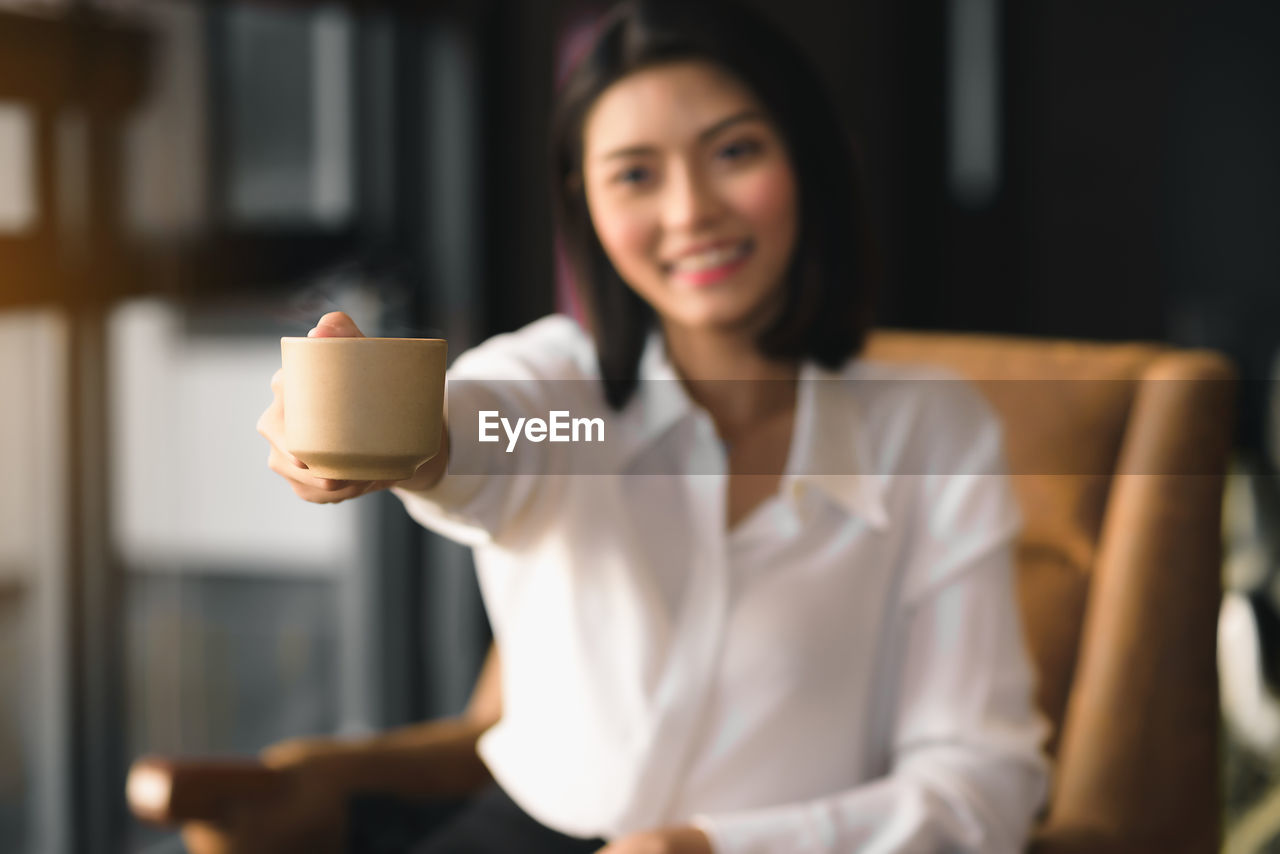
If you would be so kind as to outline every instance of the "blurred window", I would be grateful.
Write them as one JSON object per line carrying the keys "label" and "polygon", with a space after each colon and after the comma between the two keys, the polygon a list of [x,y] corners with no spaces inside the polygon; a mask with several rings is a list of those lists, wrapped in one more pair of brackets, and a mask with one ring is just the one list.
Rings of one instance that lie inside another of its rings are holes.
{"label": "blurred window", "polygon": [[232,225],[342,225],[352,216],[352,27],[348,16],[337,9],[289,10],[237,5],[227,9],[225,79],[216,82],[226,91],[228,214]]}
{"label": "blurred window", "polygon": [[[246,755],[281,737],[395,725],[436,710],[457,712],[467,692],[487,636],[472,636],[484,618],[466,550],[440,544],[423,572],[423,535],[389,495],[331,507],[306,504],[265,466],[268,448],[253,426],[268,402],[282,335],[299,335],[327,309],[346,309],[367,332],[422,332],[416,306],[426,275],[455,342],[478,310],[479,71],[463,24],[446,29],[422,16],[320,5],[142,0],[0,1],[1,24],[62,34],[67,11],[92,22],[99,11],[139,46],[136,100],[107,115],[85,109],[85,91],[62,92],[52,105],[0,100],[0,250],[0,341],[0,461],[11,487],[0,491],[0,852],[19,854],[157,854],[182,850],[173,830],[145,827],[125,814],[123,783],[128,762],[142,753]],[[80,39],[49,61],[83,81],[104,70]],[[419,648],[426,636],[440,653],[429,675]],[[424,104],[422,115],[405,116],[405,103]]]}
{"label": "blurred window", "polygon": [[35,129],[32,113],[23,105],[11,102],[0,102],[0,235],[25,232],[35,226],[39,214],[35,188],[36,160]]}
{"label": "blurred window", "polygon": [[[267,301],[239,306],[183,306],[165,299],[147,298],[121,303],[108,317],[107,344],[110,453],[112,463],[111,540],[123,569],[125,759],[148,753],[187,755],[250,755],[281,737],[367,728],[356,694],[369,674],[352,672],[361,652],[358,601],[362,578],[370,571],[361,549],[364,505],[354,502],[329,507],[302,502],[265,464],[268,446],[253,426],[271,398],[268,382],[280,363],[279,336],[303,332],[302,325]],[[123,851],[144,851],[167,834],[127,821]],[[342,307],[360,317],[359,299],[342,299]]]}
{"label": "blurred window", "polygon": [[947,37],[948,69],[947,79],[948,151],[949,182],[953,198],[964,207],[981,208],[989,204],[999,190],[1001,167],[1000,135],[1001,131],[999,0],[951,0],[948,6],[949,24]]}
{"label": "blurred window", "polygon": [[67,547],[64,520],[65,366],[66,326],[57,313],[49,310],[0,311],[0,446],[0,467],[10,485],[0,492],[0,852],[54,852],[66,850],[68,781],[61,770],[68,757],[64,731],[67,719],[65,640],[68,628],[65,604]]}

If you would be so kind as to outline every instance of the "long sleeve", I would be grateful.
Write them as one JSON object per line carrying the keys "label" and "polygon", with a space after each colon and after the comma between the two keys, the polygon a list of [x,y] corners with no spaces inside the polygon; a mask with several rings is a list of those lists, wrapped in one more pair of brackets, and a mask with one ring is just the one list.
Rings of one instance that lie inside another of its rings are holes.
{"label": "long sleeve", "polygon": [[900,607],[892,612],[890,665],[897,678],[896,700],[891,697],[885,743],[887,774],[850,789],[808,801],[692,818],[710,837],[716,854],[925,854],[936,852],[1012,853],[1022,851],[1048,790],[1049,765],[1041,750],[1048,725],[1033,703],[1034,677],[1026,649],[1015,593],[1012,553],[1020,517],[1005,468],[1000,431],[993,415],[977,404],[964,407],[972,418],[966,438],[945,452],[950,461],[920,479],[920,523],[913,531],[914,552],[905,576]]}
{"label": "long sleeve", "polygon": [[529,507],[556,485],[555,479],[545,476],[554,465],[551,445],[523,442],[515,453],[507,452],[509,437],[500,429],[490,429],[488,441],[480,440],[479,415],[488,411],[492,423],[499,415],[513,423],[527,416],[545,416],[568,396],[563,389],[580,387],[586,339],[571,319],[552,315],[513,333],[496,336],[460,356],[448,372],[446,405],[450,444],[449,470],[434,488],[419,493],[396,487],[393,491],[416,521],[433,531],[467,545],[482,545],[501,538],[526,512]]}
{"label": "long sleeve", "polygon": [[[450,439],[450,458],[447,472],[431,490],[413,491],[398,487],[391,491],[401,500],[410,516],[426,528],[461,543],[474,546],[493,542],[544,485],[540,475],[545,462],[537,447],[509,455],[476,442],[478,413],[487,410],[515,418],[537,410],[537,403],[526,399],[539,389],[536,380],[495,381],[488,378],[476,379],[470,375],[479,359],[474,358],[448,375],[446,416]],[[485,368],[494,362],[491,358],[482,363]]]}

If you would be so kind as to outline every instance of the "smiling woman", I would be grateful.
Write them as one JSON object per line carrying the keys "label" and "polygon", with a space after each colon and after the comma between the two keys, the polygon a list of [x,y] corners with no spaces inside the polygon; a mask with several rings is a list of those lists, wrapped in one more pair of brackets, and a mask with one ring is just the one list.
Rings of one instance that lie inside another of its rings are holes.
{"label": "smiling woman", "polygon": [[[833,369],[859,350],[872,315],[878,273],[848,137],[819,78],[798,48],[748,8],[732,2],[623,3],[602,23],[597,40],[565,82],[552,122],[553,182],[558,222],[590,321],[609,402],[624,405],[636,384],[636,367],[656,314],[669,307],[664,330],[700,323],[739,325],[751,333],[756,351],[778,360],[810,358]],[[680,292],[707,291],[678,303]]]}
{"label": "smiling woman", "polygon": [[[634,0],[614,9],[564,86],[553,126],[558,217],[589,313],[589,332],[568,317],[548,317],[465,352],[452,366],[443,452],[393,489],[419,523],[472,547],[500,658],[498,712],[450,741],[492,773],[493,784],[414,851],[418,854],[526,852],[542,854],[822,854],[957,851],[1010,854],[1021,849],[1047,790],[1046,725],[1032,703],[1032,675],[1014,596],[1012,552],[1021,517],[1006,472],[1000,423],[978,391],[949,375],[862,359],[873,282],[848,141],[800,51],[748,8],[725,0]],[[284,406],[280,392],[259,424],[273,446],[272,465],[308,501],[345,501],[388,484],[322,481],[295,464],[278,436]],[[610,439],[590,449],[547,441],[513,442],[520,425],[558,411],[594,419]],[[369,781],[385,754],[376,744],[343,749],[346,779]],[[359,336],[349,318],[327,314],[315,335]],[[508,449],[499,445],[498,417],[507,423]]]}

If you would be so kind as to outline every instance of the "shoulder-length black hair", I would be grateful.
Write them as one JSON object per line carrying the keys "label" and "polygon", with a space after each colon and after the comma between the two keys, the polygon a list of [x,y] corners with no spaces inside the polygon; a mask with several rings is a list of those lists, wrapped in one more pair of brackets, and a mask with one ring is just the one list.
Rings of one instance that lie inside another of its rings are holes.
{"label": "shoulder-length black hair", "polygon": [[608,404],[622,409],[636,388],[639,360],[654,319],[653,310],[621,278],[608,259],[591,225],[582,173],[584,119],[599,95],[615,82],[636,70],[678,60],[699,59],[714,63],[741,81],[759,100],[780,132],[798,182],[799,231],[781,311],[757,341],[762,354],[779,359],[813,359],[833,370],[861,350],[871,320],[874,271],[871,248],[856,177],[851,140],[842,126],[819,78],[799,48],[745,4],[726,0],[626,0],[611,10],[601,22],[593,43],[563,84],[552,120],[553,182],[557,223],[591,327]]}

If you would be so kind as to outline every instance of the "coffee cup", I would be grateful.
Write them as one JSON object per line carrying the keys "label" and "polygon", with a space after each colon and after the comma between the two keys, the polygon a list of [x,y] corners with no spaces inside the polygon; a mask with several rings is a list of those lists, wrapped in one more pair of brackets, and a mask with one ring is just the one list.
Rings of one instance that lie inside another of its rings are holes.
{"label": "coffee cup", "polygon": [[420,465],[438,452],[441,438],[447,343],[440,339],[387,338],[287,337],[281,339],[284,420],[287,451],[306,465],[313,476],[344,480],[401,480],[412,476]]}

